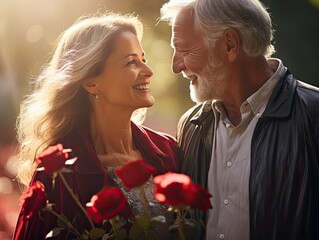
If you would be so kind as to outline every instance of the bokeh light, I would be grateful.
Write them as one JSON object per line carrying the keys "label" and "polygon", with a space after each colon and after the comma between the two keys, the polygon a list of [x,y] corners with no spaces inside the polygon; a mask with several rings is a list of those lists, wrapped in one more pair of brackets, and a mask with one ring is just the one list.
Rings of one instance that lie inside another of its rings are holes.
{"label": "bokeh light", "polygon": [[11,194],[13,190],[13,185],[11,180],[7,177],[0,177],[0,194]]}
{"label": "bokeh light", "polygon": [[26,35],[26,40],[30,43],[34,43],[40,41],[43,37],[44,30],[42,25],[33,25],[27,30]]}
{"label": "bokeh light", "polygon": [[8,175],[13,177],[16,176],[17,172],[18,162],[18,158],[14,155],[12,156],[10,156],[7,161],[4,167],[5,170]]}

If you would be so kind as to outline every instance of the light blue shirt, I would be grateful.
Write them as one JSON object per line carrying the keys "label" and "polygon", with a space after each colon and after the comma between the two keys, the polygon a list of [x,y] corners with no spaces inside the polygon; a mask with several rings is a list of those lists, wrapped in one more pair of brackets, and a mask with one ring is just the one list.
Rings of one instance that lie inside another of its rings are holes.
{"label": "light blue shirt", "polygon": [[217,239],[242,240],[248,240],[250,235],[249,220],[249,187],[251,144],[252,136],[256,125],[258,121],[265,109],[271,94],[277,83],[283,76],[286,70],[280,59],[269,59],[268,61],[271,66],[278,66],[271,78],[256,92],[245,101],[240,107],[241,115],[241,121],[238,126],[233,126],[227,116],[221,101],[212,101],[212,107],[215,117],[215,129],[212,152],[212,157],[208,177],[208,190],[213,196],[211,199],[213,209],[209,210],[207,215],[206,240]]}

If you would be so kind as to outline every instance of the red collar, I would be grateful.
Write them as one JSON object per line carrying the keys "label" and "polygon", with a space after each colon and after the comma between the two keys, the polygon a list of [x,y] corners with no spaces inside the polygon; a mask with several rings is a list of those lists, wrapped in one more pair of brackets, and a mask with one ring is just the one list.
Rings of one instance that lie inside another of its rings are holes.
{"label": "red collar", "polygon": [[[87,125],[76,131],[68,136],[63,143],[64,147],[73,149],[71,157],[78,157],[78,158],[73,167],[73,170],[79,173],[84,174],[104,174],[105,172],[101,163],[96,153],[91,137],[88,123]],[[162,151],[155,143],[154,141],[159,140],[158,135],[151,130],[147,128],[140,126],[136,125],[135,123],[131,122],[133,138],[134,143],[140,151],[144,159],[148,164],[153,165],[157,169],[161,167],[162,159],[166,159],[170,157]]]}

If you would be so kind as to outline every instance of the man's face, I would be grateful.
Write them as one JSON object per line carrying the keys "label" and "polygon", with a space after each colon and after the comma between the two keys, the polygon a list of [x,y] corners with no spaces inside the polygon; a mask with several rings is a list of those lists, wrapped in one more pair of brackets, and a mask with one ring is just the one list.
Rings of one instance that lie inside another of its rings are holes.
{"label": "man's face", "polygon": [[182,73],[184,77],[188,78],[190,81],[190,91],[191,99],[195,102],[203,102],[215,98],[217,94],[215,87],[219,84],[222,73],[224,69],[220,60],[215,53],[216,47],[213,49],[209,49],[204,42],[202,35],[195,27],[192,14],[192,10],[187,9],[180,12],[173,23],[172,30],[172,38],[171,43],[174,50],[172,61],[172,69],[175,74]]}

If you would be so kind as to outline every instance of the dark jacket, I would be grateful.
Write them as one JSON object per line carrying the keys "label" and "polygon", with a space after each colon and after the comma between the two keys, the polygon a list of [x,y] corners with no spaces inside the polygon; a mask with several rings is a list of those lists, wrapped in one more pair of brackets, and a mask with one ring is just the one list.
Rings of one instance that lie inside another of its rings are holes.
{"label": "dark jacket", "polygon": [[[74,131],[61,141],[64,147],[72,149],[72,157],[79,157],[72,167],[73,172],[64,174],[64,176],[75,194],[79,199],[83,206],[90,201],[92,196],[100,191],[104,185],[109,185],[114,186],[116,185],[110,176],[106,172],[98,158],[91,140],[90,133],[87,126],[80,130]],[[177,144],[175,140],[169,136],[156,132],[144,127],[136,125],[132,123],[133,140],[135,145],[141,152],[146,162],[155,168],[155,175],[163,174],[170,171],[177,172],[177,153],[176,155]],[[75,204],[69,193],[59,178],[56,179],[54,189],[52,186],[52,178],[44,172],[36,172],[31,182],[38,180],[42,182],[45,186],[45,190],[48,196],[50,203],[55,203],[55,208],[60,213],[64,214],[71,221],[75,219],[75,224],[78,230],[90,229],[88,222],[80,210]],[[28,220],[24,220],[22,215],[20,214],[13,239],[16,240],[40,240],[44,239],[47,233],[57,226],[57,218],[50,213],[46,212],[41,213]],[[129,207],[125,210],[129,217],[134,215],[132,211]],[[69,239],[72,237],[61,234],[58,239]]]}
{"label": "dark jacket", "polygon": [[[250,240],[256,240],[287,239],[291,240],[310,239],[319,239],[319,89],[298,81],[287,71],[285,77],[280,80],[274,90],[263,114],[256,125],[252,138],[251,149],[251,167],[249,183],[250,229]],[[190,109],[181,119],[177,135],[178,144],[184,153],[184,160],[180,167],[181,171],[191,176],[195,182],[207,188],[207,177],[211,159],[212,143],[214,131],[214,115],[211,108],[211,103],[206,103]],[[196,211],[194,217],[206,220],[205,212]],[[199,231],[195,239],[203,239],[203,231]]]}

